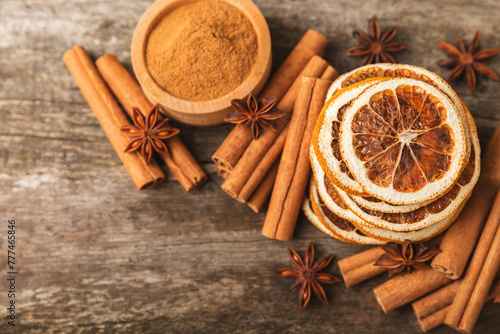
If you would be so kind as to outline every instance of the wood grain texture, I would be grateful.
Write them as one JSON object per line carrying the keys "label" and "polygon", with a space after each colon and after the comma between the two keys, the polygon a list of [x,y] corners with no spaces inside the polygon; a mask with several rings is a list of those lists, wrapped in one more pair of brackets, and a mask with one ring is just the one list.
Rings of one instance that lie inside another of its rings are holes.
{"label": "wood grain texture", "polygon": [[[384,275],[349,289],[340,284],[326,287],[329,307],[313,298],[304,313],[299,311],[296,293],[287,293],[289,281],[273,276],[269,272],[289,265],[285,245],[303,252],[310,240],[315,240],[319,257],[334,252],[339,260],[367,248],[335,241],[318,231],[301,215],[293,242],[268,240],[259,233],[266,213],[257,214],[224,194],[210,157],[233,126],[197,128],[174,124],[181,129],[181,139],[211,175],[209,182],[188,195],[166,170],[170,181],[150,191],[138,193],[61,59],[63,52],[80,43],[95,57],[112,52],[130,68],[130,44],[134,26],[151,1],[53,0],[1,0],[0,28],[0,145],[0,273],[5,274],[7,219],[15,219],[18,226],[17,258],[19,271],[17,303],[19,327],[14,328],[20,333],[104,333],[108,332],[143,333],[265,333],[288,332],[383,333],[419,333],[419,326],[408,305],[385,316],[375,300],[372,289],[386,280]],[[418,1],[304,0],[255,0],[269,24],[273,41],[274,71],[309,27],[325,34],[329,41],[325,58],[341,72],[352,70],[358,60],[344,55],[345,50],[354,44],[351,29],[366,29],[368,19],[377,14],[383,30],[395,24],[401,27],[394,41],[408,43],[409,49],[394,55],[398,61],[423,66],[446,77],[448,70],[437,67],[436,62],[447,58],[436,46],[436,40],[454,42],[457,32],[469,41],[476,29],[482,30],[480,46],[498,48],[500,3],[491,0],[438,2],[433,0]],[[477,96],[471,96],[465,83],[453,84],[475,117],[483,147],[500,121],[500,84],[479,79]],[[500,304],[487,304],[478,321],[476,333],[494,333],[500,326]],[[0,279],[0,333],[17,332],[6,325],[6,280]],[[486,63],[500,73],[500,57],[494,57]],[[454,333],[449,329],[441,326],[433,333]],[[336,263],[327,270],[340,276]]]}

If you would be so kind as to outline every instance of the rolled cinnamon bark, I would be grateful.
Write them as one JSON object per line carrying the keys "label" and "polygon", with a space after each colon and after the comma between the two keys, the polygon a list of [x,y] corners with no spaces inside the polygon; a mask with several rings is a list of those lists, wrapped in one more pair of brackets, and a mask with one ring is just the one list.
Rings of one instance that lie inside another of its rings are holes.
{"label": "rolled cinnamon bark", "polygon": [[[487,299],[488,293],[493,283],[496,274],[500,266],[500,227],[497,227],[493,241],[490,247],[476,283],[473,290],[458,327],[459,332],[471,333],[482,309]],[[494,206],[493,210],[489,217],[493,216],[496,220],[500,220],[500,216]],[[448,324],[448,318],[447,316],[445,323]],[[453,310],[455,302],[451,305]],[[479,248],[475,251],[482,251]],[[464,280],[464,282],[462,286],[466,285]]]}
{"label": "rolled cinnamon bark", "polygon": [[438,290],[412,303],[412,307],[417,318],[420,319],[425,318],[446,307],[450,306],[454,299],[456,295],[463,280],[456,280]]}
{"label": "rolled cinnamon bark", "polygon": [[[247,202],[248,206],[255,212],[259,212],[271,194],[276,176],[278,171],[279,157],[274,152],[274,150],[269,150],[264,158],[243,187],[238,197],[238,200]],[[320,78],[327,80],[332,80],[338,77],[338,73],[332,66],[328,66],[324,71]],[[273,146],[274,147],[283,147],[286,133],[281,133]],[[270,168],[268,162],[274,160],[275,160],[274,165]],[[263,175],[265,170],[269,170]]]}
{"label": "rolled cinnamon bark", "polygon": [[[265,155],[257,166],[241,189],[236,198],[238,200],[243,203],[247,202],[255,190],[257,188],[276,161],[280,161],[278,159],[282,153],[289,130],[289,126],[286,126],[265,154]],[[274,185],[274,178],[273,183]]]}
{"label": "rolled cinnamon bark", "polygon": [[334,68],[332,66],[328,66],[323,73],[320,78],[320,79],[331,80],[335,80],[339,75],[338,71]]}
{"label": "rolled cinnamon bark", "polygon": [[469,265],[462,284],[457,294],[445,321],[447,325],[453,328],[458,328],[458,326],[471,297],[474,288],[478,282],[478,279],[484,267],[487,256],[491,249],[494,239],[496,231],[499,229],[500,223],[500,191],[496,197],[490,214],[486,223],[475,251]]}
{"label": "rolled cinnamon bark", "polygon": [[229,175],[229,171],[226,168],[222,167],[217,167],[217,172],[221,177],[225,179]]}
{"label": "rolled cinnamon bark", "polygon": [[[275,124],[279,131],[275,132],[264,130],[256,140],[253,140],[239,160],[222,185],[222,189],[228,194],[234,198],[241,201],[239,197],[240,192],[259,165],[269,168],[263,172],[259,171],[263,178],[277,159],[274,149],[263,162],[271,147],[286,127],[289,117],[284,117],[277,120]],[[319,56],[314,56],[309,62],[296,80],[277,106],[278,109],[290,115],[292,114],[296,98],[299,92],[302,76],[306,76],[317,77],[321,75],[329,64]]]}
{"label": "rolled cinnamon bark", "polygon": [[[420,299],[412,304],[413,309],[420,326],[423,331],[426,332],[439,326],[444,324],[447,315],[451,307],[451,305],[460,287],[462,280],[457,280],[448,285],[447,285],[431,294]],[[500,281],[497,274],[497,278],[490,291],[487,299],[490,300],[494,299],[495,295],[500,292]]]}
{"label": "rolled cinnamon bark", "polygon": [[[380,266],[374,266],[375,262],[386,252],[380,247],[375,247],[339,261],[338,264],[342,274],[345,283],[347,287],[351,287],[364,281],[379,275],[387,271],[387,268]],[[426,242],[430,246],[439,246],[442,239],[440,235]]]}
{"label": "rolled cinnamon bark", "polygon": [[346,287],[351,287],[366,280],[386,272],[389,269],[379,266],[374,266],[374,263],[386,252],[380,247],[375,247],[339,261],[338,264]]}
{"label": "rolled cinnamon bark", "polygon": [[[292,85],[303,69],[314,55],[322,56],[327,42],[326,38],[321,34],[313,30],[308,30],[281,66],[260,95],[260,98],[275,97],[279,102]],[[228,172],[230,172],[252,141],[251,131],[249,127],[236,126],[213,155],[212,158],[214,162]]]}
{"label": "rolled cinnamon bark", "polygon": [[424,318],[417,318],[419,325],[423,332],[427,332],[443,324],[446,316],[451,306],[449,305],[435,312]]}
{"label": "rolled cinnamon bark", "polygon": [[262,208],[268,199],[272,191],[278,170],[279,166],[279,159],[277,159],[274,164],[268,172],[264,177],[247,202],[247,204],[254,212],[259,213]]}
{"label": "rolled cinnamon bark", "polygon": [[455,222],[445,233],[440,248],[443,251],[435,257],[431,264],[433,268],[444,273],[449,277],[453,279],[457,279],[461,277],[478,239],[489,211],[500,185],[500,154],[498,154],[498,147],[500,147],[500,128],[497,127],[482,160],[481,174],[478,183],[473,191],[471,198],[466,205],[460,216]]}
{"label": "rolled cinnamon bark", "polygon": [[[132,117],[134,107],[138,108],[145,117],[154,106],[147,98],[138,84],[132,76],[119,61],[114,55],[107,54],[100,57],[96,62],[97,67],[100,73],[121,104],[128,114]],[[205,182],[209,178],[177,135],[165,141],[169,151],[170,155],[162,155],[161,157],[176,178],[187,192]]]}
{"label": "rolled cinnamon bark", "polygon": [[325,98],[332,81],[307,77],[302,77],[301,89],[295,104],[293,116],[288,126],[288,133],[281,157],[280,163],[262,233],[267,237],[282,240],[289,240],[293,239],[293,234],[310,173],[309,150],[312,133],[318,116],[324,104]]}
{"label": "rolled cinnamon bark", "polygon": [[104,131],[131,177],[136,187],[140,190],[151,188],[162,182],[164,178],[163,172],[154,160],[147,164],[144,158],[138,152],[126,153],[124,151],[130,141],[129,137],[121,131],[121,127],[130,123],[101,77],[89,56],[82,46],[76,46],[63,54],[63,60],[77,83],[81,91]]}
{"label": "rolled cinnamon bark", "polygon": [[442,273],[430,268],[416,270],[411,273],[407,273],[401,274],[387,281],[373,290],[377,301],[386,314],[391,311],[415,300],[453,281]]}

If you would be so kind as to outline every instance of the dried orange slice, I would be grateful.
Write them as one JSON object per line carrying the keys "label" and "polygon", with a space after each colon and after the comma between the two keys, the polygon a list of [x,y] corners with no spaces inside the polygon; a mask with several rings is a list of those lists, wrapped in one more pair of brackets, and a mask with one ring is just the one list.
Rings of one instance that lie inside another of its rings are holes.
{"label": "dried orange slice", "polygon": [[396,205],[417,203],[436,198],[448,190],[458,179],[468,157],[466,130],[456,107],[448,97],[437,88],[421,81],[405,78],[393,78],[373,84],[366,89],[346,108],[340,127],[339,139],[341,154],[349,170],[365,192],[374,197]]}
{"label": "dried orange slice", "polygon": [[393,231],[377,228],[363,226],[359,229],[364,234],[373,238],[387,242],[398,242],[403,243],[406,239],[415,242],[423,242],[431,239],[445,231],[450,226],[455,222],[465,205],[465,203],[456,209],[446,218],[432,225],[422,229],[414,231],[402,232]]}
{"label": "dried orange slice", "polygon": [[340,123],[342,119],[343,114],[352,101],[368,87],[379,81],[379,79],[370,79],[340,90],[333,95],[325,105],[317,120],[312,139],[313,145],[320,163],[323,167],[329,178],[335,185],[351,194],[366,195],[363,189],[354,178],[347,167],[340,153],[339,136]]}
{"label": "dried orange slice", "polygon": [[[464,204],[455,209],[451,214],[442,220],[432,225],[422,229],[414,231],[392,231],[374,226],[364,221],[353,213],[345,204],[340,197],[338,193],[338,188],[331,184],[328,180],[314,156],[314,152],[311,149],[311,161],[315,161],[312,165],[315,184],[310,186],[311,190],[311,201],[316,202],[316,205],[322,209],[319,213],[323,212],[323,218],[317,218],[325,224],[327,229],[332,224],[339,221],[342,222],[349,221],[356,229],[358,234],[361,233],[364,235],[369,236],[378,240],[402,242],[407,239],[414,241],[424,241],[430,239],[446,230],[456,219],[462,209]],[[313,194],[317,192],[319,197]],[[337,235],[336,239],[341,239]],[[325,228],[323,225],[321,231]],[[322,207],[323,203],[326,208]]]}
{"label": "dried orange slice", "polygon": [[[327,94],[327,99],[328,99],[339,90],[350,86],[367,79],[381,77],[403,77],[410,78],[422,81],[440,88],[444,90],[444,86],[449,86],[443,79],[434,73],[424,68],[412,65],[404,64],[379,63],[375,64],[371,64],[356,68],[355,70],[345,73],[337,78],[331,86]],[[449,91],[453,92],[450,86]]]}
{"label": "dried orange slice", "polygon": [[[338,77],[333,83],[329,89],[326,99],[327,101],[339,90],[371,78],[390,77],[403,77],[410,78],[425,82],[434,86],[440,89],[450,98],[457,108],[462,118],[462,121],[465,125],[468,121],[467,110],[463,102],[458,96],[448,83],[436,74],[424,68],[412,65],[402,64],[379,63],[367,65],[357,68]],[[467,139],[469,139],[469,133],[466,132]],[[468,145],[467,149],[471,148]]]}
{"label": "dried orange slice", "polygon": [[462,205],[458,208],[449,216],[443,220],[435,224],[420,230],[405,232],[397,232],[374,227],[352,224],[349,230],[341,227],[349,221],[343,218],[322,204],[322,200],[318,193],[318,188],[313,180],[310,185],[310,199],[305,199],[303,206],[303,211],[310,222],[323,232],[330,236],[342,241],[361,244],[370,244],[375,245],[384,243],[389,241],[402,242],[405,240],[410,240],[416,242],[421,242],[431,239],[444,231],[456,220],[464,205]]}
{"label": "dried orange slice", "polygon": [[422,207],[432,202],[434,200],[428,200],[420,203],[416,203],[404,205],[394,205],[378,199],[374,197],[364,197],[350,194],[351,199],[357,203],[360,207],[371,210],[378,211],[386,213],[400,213],[413,211]]}
{"label": "dried orange slice", "polygon": [[[364,226],[373,226],[394,231],[407,231],[418,230],[436,223],[444,219],[449,216],[469,198],[473,185],[473,181],[468,184],[463,184],[459,181],[454,185],[450,191],[438,199],[418,209],[409,212],[397,213],[388,213],[366,209],[360,206],[350,198],[348,194],[338,189],[338,196],[349,210],[360,218]],[[463,181],[467,182],[466,177]]]}
{"label": "dried orange slice", "polygon": [[463,170],[458,180],[449,191],[439,198],[417,209],[408,212],[394,213],[389,213],[367,209],[361,206],[356,202],[346,193],[339,189],[337,193],[344,204],[353,213],[369,226],[370,225],[395,231],[405,231],[422,229],[444,219],[455,212],[469,197],[474,187],[478,180],[480,172],[480,145],[476,129],[471,115],[470,117],[471,131],[473,143],[472,144],[472,151],[467,164]]}
{"label": "dried orange slice", "polygon": [[[349,194],[350,198],[356,202],[361,208],[387,213],[402,213],[414,211],[433,202],[435,200],[430,200],[419,203],[404,205],[395,205],[385,202],[373,197],[365,197]],[[471,191],[477,181],[480,170],[479,166],[480,164],[480,154],[478,153],[480,149],[476,126],[473,118],[469,111],[466,109],[468,116],[469,132],[471,135],[471,140],[473,144],[471,146],[472,149],[468,164],[462,174],[459,181],[468,175],[470,178],[471,173],[475,173],[474,178],[471,178],[469,183],[467,185],[467,189]]]}
{"label": "dried orange slice", "polygon": [[383,244],[384,242],[367,236],[362,233],[350,222],[337,216],[326,207],[318,195],[316,186],[313,177],[310,178],[310,199],[305,199],[302,206],[303,211],[310,222],[323,232],[328,235],[339,240],[357,244],[376,245]]}

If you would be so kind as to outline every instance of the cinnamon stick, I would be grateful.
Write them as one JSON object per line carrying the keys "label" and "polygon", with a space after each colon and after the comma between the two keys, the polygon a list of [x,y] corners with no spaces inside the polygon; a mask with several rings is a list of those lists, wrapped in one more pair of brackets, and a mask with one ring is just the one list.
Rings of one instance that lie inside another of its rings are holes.
{"label": "cinnamon stick", "polygon": [[247,202],[247,204],[254,212],[259,213],[269,197],[272,191],[278,170],[279,166],[279,159],[278,159],[264,177]]}
{"label": "cinnamon stick", "polygon": [[[491,279],[491,270],[488,278],[486,274],[481,273],[480,279],[475,288],[463,317],[458,328],[459,331],[465,333],[471,333],[485,303],[489,300],[495,299],[495,293],[498,294],[500,290],[500,285],[498,281],[493,284],[489,282]],[[493,257],[496,256],[495,262],[499,262],[498,258],[500,253],[500,247],[496,247],[497,254],[490,253],[492,262],[487,262],[493,264]]]}
{"label": "cinnamon stick", "polygon": [[[338,264],[347,287],[350,287],[360,283],[368,279],[375,277],[388,270],[387,268],[380,266],[374,266],[375,262],[386,252],[380,247],[375,247],[339,261]],[[442,239],[440,235],[426,242],[430,246],[439,246]]]}
{"label": "cinnamon stick", "polygon": [[415,300],[453,281],[442,273],[430,268],[416,270],[411,273],[407,273],[401,274],[387,281],[373,290],[377,301],[380,305],[385,313],[387,313]]}
{"label": "cinnamon stick", "polygon": [[266,237],[287,241],[292,239],[301,204],[305,191],[310,172],[309,149],[313,130],[318,116],[324,104],[325,98],[332,81],[307,77],[302,77],[301,88],[294,108],[294,112],[288,127],[288,133],[281,157],[280,163],[262,232]]}
{"label": "cinnamon stick", "polygon": [[422,331],[427,332],[443,324],[446,316],[451,306],[449,305],[433,313],[426,317],[421,319],[417,318],[417,320]]}
{"label": "cinnamon stick", "polygon": [[471,198],[467,203],[460,216],[450,228],[445,233],[440,248],[443,251],[435,257],[431,264],[433,268],[444,273],[449,277],[453,279],[457,279],[461,277],[478,239],[483,226],[494,199],[496,193],[500,186],[500,156],[498,153],[498,147],[500,147],[500,128],[497,127],[482,160],[482,168],[478,183],[473,191]]}
{"label": "cinnamon stick", "polygon": [[[457,280],[430,294],[413,303],[412,306],[420,326],[423,331],[426,332],[439,326],[444,324],[447,315],[451,307],[451,305],[460,287],[462,280]],[[500,292],[500,280],[497,278],[490,291],[487,299],[490,300],[494,299],[495,295]]]}
{"label": "cinnamon stick", "polygon": [[[238,198],[241,201],[246,201],[248,205],[254,212],[258,213],[271,194],[278,169],[279,161],[278,156],[274,157],[274,152],[268,152],[262,162],[256,169],[241,191]],[[332,66],[328,66],[324,71],[320,78],[327,80],[333,80],[338,77],[338,73]],[[266,170],[270,167],[265,162],[273,159],[276,160],[274,164],[263,177],[262,174],[262,170]],[[279,137],[284,137],[287,135],[282,133]]]}
{"label": "cinnamon stick", "polygon": [[[260,99],[274,96],[279,102],[292,85],[303,69],[314,55],[322,56],[327,42],[326,38],[319,33],[313,30],[308,30],[287,58],[267,85],[260,95]],[[213,155],[212,159],[219,167],[223,167],[226,172],[230,172],[252,141],[251,131],[249,127],[244,127],[236,126]]]}
{"label": "cinnamon stick", "polygon": [[217,172],[221,177],[225,179],[229,175],[229,171],[224,167],[219,167],[221,166],[217,167]]}
{"label": "cinnamon stick", "polygon": [[319,79],[332,80],[332,81],[338,78],[339,74],[337,70],[331,66],[328,66],[323,73]]}
{"label": "cinnamon stick", "polygon": [[[287,135],[290,127],[286,126],[268,150],[258,165],[244,184],[240,191],[236,197],[236,199],[243,203],[247,201],[272,167],[278,159],[282,152],[286,141]],[[272,181],[274,182],[275,176]]]}
{"label": "cinnamon stick", "polygon": [[[271,168],[273,163],[278,160],[280,154],[283,149],[288,132],[288,125],[280,134],[259,164],[244,185],[237,197],[238,200],[242,202],[246,202],[259,186],[266,174]],[[328,65],[321,76],[325,80],[332,80],[334,76],[339,74],[330,66]],[[299,88],[301,84],[300,79],[299,82],[294,84]],[[271,193],[271,191],[267,192],[267,198]],[[303,77],[308,75],[304,73]]]}
{"label": "cinnamon stick", "polygon": [[487,256],[491,249],[496,232],[499,228],[500,224],[500,191],[496,197],[490,214],[486,223],[467,270],[464,281],[459,290],[445,321],[447,325],[453,328],[458,328],[458,326],[470,299],[474,288],[478,282],[479,277],[484,267]]}
{"label": "cinnamon stick", "polygon": [[82,46],[76,46],[63,54],[63,60],[77,83],[83,95],[99,122],[105,133],[131,177],[137,189],[141,190],[151,188],[164,181],[164,175],[162,171],[155,161],[151,161],[148,165],[138,152],[126,153],[124,151],[131,139],[121,131],[121,127],[130,123],[101,77],[89,56]]}
{"label": "cinnamon stick", "polygon": [[[130,117],[132,117],[134,107],[138,108],[145,117],[154,106],[147,98],[136,81],[114,55],[107,54],[100,57],[96,62],[97,68],[104,79]],[[208,177],[201,167],[196,161],[177,135],[165,141],[170,154],[160,156],[186,191],[189,191],[205,182]]]}
{"label": "cinnamon stick", "polygon": [[[257,139],[252,141],[232,171],[222,185],[222,189],[229,195],[238,200],[243,201],[239,196],[240,192],[254,172],[259,173],[263,178],[267,172],[275,162],[279,154],[278,150],[273,150],[268,154],[271,147],[275,142],[286,127],[289,117],[284,117],[276,121],[275,125],[279,130],[275,132],[263,130],[261,135]],[[282,111],[290,115],[292,114],[296,98],[299,92],[302,76],[319,77],[329,64],[319,56],[314,56],[309,62],[295,81],[289,90],[278,104],[277,108]],[[286,132],[278,142],[283,144]],[[258,182],[255,186],[257,188]]]}
{"label": "cinnamon stick", "polygon": [[366,280],[379,275],[387,271],[387,268],[380,266],[374,266],[374,263],[386,252],[380,247],[375,247],[362,252],[361,252],[350,257],[338,261],[338,265],[342,274],[345,285],[349,288]]}
{"label": "cinnamon stick", "polygon": [[[498,195],[487,223],[488,226],[491,220],[496,220],[497,224],[494,238],[485,256],[486,256],[478,277],[475,283],[466,307],[460,320],[458,327],[459,332],[471,333],[482,309],[487,299],[488,293],[493,283],[496,274],[500,266],[500,226],[497,221],[500,221],[500,195]],[[458,298],[463,292],[467,294],[466,287],[466,281],[469,275],[475,275],[476,267],[469,266],[468,270],[461,288],[458,293],[456,299],[458,304]],[[454,326],[454,323],[448,321],[452,318],[452,312],[454,312],[456,302],[454,301],[445,322],[448,325]],[[484,244],[478,244],[473,260],[475,259],[478,252],[478,257],[483,255],[483,248]],[[482,240],[485,233],[490,233],[486,227],[481,238]],[[457,307],[460,312],[460,305]]]}
{"label": "cinnamon stick", "polygon": [[412,307],[417,319],[422,319],[427,317],[433,314],[442,309],[451,305],[461,285],[463,280],[452,281],[451,283],[416,301],[412,303]]}

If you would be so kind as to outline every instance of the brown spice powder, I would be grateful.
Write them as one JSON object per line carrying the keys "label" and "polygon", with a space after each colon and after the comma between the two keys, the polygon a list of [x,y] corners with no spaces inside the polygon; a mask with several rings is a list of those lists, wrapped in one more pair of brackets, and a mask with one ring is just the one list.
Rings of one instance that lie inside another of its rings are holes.
{"label": "brown spice powder", "polygon": [[257,35],[249,19],[237,8],[223,1],[217,0],[204,0],[184,5],[167,14],[151,32],[146,47],[146,60],[148,69],[157,84],[170,94],[186,100],[199,101],[207,101],[226,95],[238,87],[248,77],[255,62],[258,48]]}

